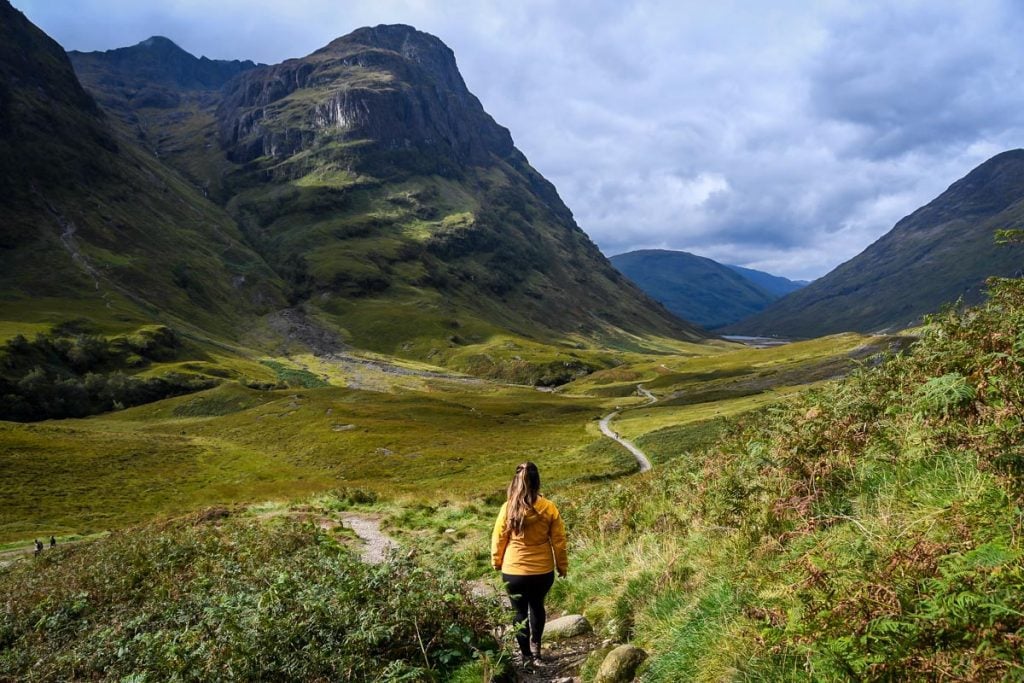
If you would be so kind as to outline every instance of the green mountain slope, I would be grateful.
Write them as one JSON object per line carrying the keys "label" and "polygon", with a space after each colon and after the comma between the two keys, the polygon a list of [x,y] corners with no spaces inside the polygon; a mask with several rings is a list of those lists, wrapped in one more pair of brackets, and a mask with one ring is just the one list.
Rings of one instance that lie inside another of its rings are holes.
{"label": "green mountain slope", "polygon": [[679,251],[659,250],[640,250],[610,257],[612,264],[653,298],[659,301],[675,314],[711,329],[732,323],[763,309],[778,297],[731,267],[720,264],[710,259]]}
{"label": "green mountain slope", "polygon": [[[246,238],[290,285],[290,300],[356,346],[446,364],[465,350],[505,334],[548,342],[635,344],[639,338],[656,336],[699,341],[705,333],[676,318],[620,276],[578,227],[553,187],[528,164],[505,129],[495,123],[465,86],[452,53],[439,39],[406,26],[380,26],[356,31],[303,58],[242,71],[218,93],[205,92],[205,105],[133,109],[150,139],[160,138],[161,157],[228,209],[244,231]],[[125,65],[98,52],[82,77],[105,103]]]}
{"label": "green mountain slope", "polygon": [[985,278],[992,275],[1010,276],[1020,271],[1023,262],[1020,249],[1006,249],[993,243],[995,230],[1024,227],[1024,150],[1012,150],[998,155],[980,165],[931,202],[898,222],[893,229],[857,256],[801,290],[787,296],[760,313],[726,328],[726,331],[743,334],[768,334],[795,337],[811,337],[848,330],[871,331],[899,329],[915,324],[924,316],[961,297],[969,303],[978,301]]}
{"label": "green mountain slope", "polygon": [[4,1],[0,5],[0,192],[3,214],[0,224],[0,294],[3,321],[52,322],[85,316],[122,328],[148,321],[177,322],[230,336],[240,322],[283,304],[280,281],[257,254],[246,245],[233,220],[223,210],[206,201],[182,179],[118,134],[78,82],[63,50]]}
{"label": "green mountain slope", "polygon": [[81,82],[107,112],[125,135],[180,172],[206,196],[219,197],[221,175],[231,169],[220,149],[216,133],[215,112],[220,100],[219,91],[232,77],[257,65],[250,61],[213,60],[195,57],[164,37],[154,36],[133,46],[98,52],[71,51],[68,55]]}

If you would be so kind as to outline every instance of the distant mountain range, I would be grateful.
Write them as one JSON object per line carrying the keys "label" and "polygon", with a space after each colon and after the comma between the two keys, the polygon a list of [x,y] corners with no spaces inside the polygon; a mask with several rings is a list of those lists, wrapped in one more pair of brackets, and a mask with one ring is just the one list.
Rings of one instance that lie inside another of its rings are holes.
{"label": "distant mountain range", "polygon": [[41,324],[85,315],[113,328],[151,320],[192,326],[222,338],[257,343],[274,334],[285,308],[354,347],[443,364],[453,355],[501,335],[569,348],[581,343],[637,345],[643,338],[700,341],[707,333],[671,314],[620,275],[579,227],[553,187],[533,168],[465,86],[451,50],[435,37],[401,24],[360,29],[305,57],[274,65],[195,58],[166,38],[154,37],[128,48],[68,55],[5,0],[0,0],[0,182],[5,219],[0,227],[0,295],[5,301],[3,319]]}
{"label": "distant mountain range", "polygon": [[639,250],[610,257],[612,264],[648,294],[678,316],[711,329],[727,325],[762,310],[780,297],[807,284],[747,268],[721,264],[711,259],[681,251],[663,250]]}
{"label": "distant mountain range", "polygon": [[1021,246],[996,246],[994,239],[996,229],[1024,229],[1024,149],[1003,152],[981,164],[928,204],[899,221],[893,229],[855,257],[804,288],[781,299],[759,313],[725,328],[730,333],[800,337],[814,337],[848,330],[866,332],[898,330],[918,323],[922,317],[962,298],[967,304],[979,301],[985,281],[990,276],[1020,276],[1024,261]]}

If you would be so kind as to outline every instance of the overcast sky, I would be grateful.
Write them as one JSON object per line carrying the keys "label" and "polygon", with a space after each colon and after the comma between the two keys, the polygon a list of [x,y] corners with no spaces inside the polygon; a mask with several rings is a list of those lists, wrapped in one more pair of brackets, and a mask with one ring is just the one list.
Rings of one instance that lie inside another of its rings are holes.
{"label": "overcast sky", "polygon": [[67,49],[96,50],[131,45],[155,34],[167,36],[198,57],[253,59],[268,64],[303,55],[360,26],[404,22],[441,37],[454,51],[466,82],[496,120],[510,129],[518,147],[557,188],[581,226],[608,255],[640,248],[678,249],[795,278],[816,278],[853,256],[982,161],[999,152],[1024,145],[1024,4],[1011,0],[924,1],[920,2],[699,0],[629,2],[621,0],[179,0],[14,0],[13,4]]}

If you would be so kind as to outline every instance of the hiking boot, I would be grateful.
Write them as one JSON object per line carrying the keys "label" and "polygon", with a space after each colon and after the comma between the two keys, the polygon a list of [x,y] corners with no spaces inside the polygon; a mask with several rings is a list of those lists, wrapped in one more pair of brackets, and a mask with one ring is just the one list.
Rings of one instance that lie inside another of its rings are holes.
{"label": "hiking boot", "polygon": [[531,643],[531,657],[536,663],[540,663],[544,661],[544,657],[542,655],[542,651],[540,643]]}

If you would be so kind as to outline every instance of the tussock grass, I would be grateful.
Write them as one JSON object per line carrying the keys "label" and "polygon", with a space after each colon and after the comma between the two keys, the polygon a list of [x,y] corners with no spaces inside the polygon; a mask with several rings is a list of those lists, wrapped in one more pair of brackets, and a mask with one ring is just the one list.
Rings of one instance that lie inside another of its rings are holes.
{"label": "tussock grass", "polygon": [[999,281],[985,307],[935,317],[911,351],[747,416],[705,452],[688,452],[648,474],[608,486],[584,487],[568,493],[563,509],[573,533],[574,570],[553,594],[561,605],[586,611],[610,637],[635,640],[653,652],[643,680],[831,680],[1016,679],[1024,674],[1024,616],[1018,602],[1024,587],[1024,550],[1020,547],[1024,422],[1024,282]]}

